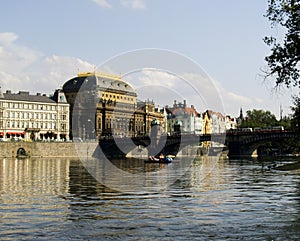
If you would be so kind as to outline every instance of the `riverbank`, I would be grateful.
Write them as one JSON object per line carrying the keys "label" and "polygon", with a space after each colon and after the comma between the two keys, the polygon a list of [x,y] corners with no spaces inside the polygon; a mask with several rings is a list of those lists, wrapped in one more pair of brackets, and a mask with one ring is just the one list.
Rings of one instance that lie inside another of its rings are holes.
{"label": "riverbank", "polygon": [[21,155],[22,156],[27,157],[25,156],[32,157],[71,157],[78,158],[78,155],[75,146],[74,142],[0,142],[0,157],[5,158],[13,158]]}
{"label": "riverbank", "polygon": [[[98,144],[97,142],[84,142],[80,143],[68,142],[0,142],[0,158],[32,157],[65,157],[76,158],[81,157],[92,156],[97,148]],[[177,156],[192,156],[196,155],[201,156],[208,156],[208,150],[204,148],[194,147],[188,147],[180,151]],[[148,153],[146,148],[137,147],[133,150],[127,154],[127,157],[144,158],[148,158]],[[227,156],[228,152],[223,152],[222,154],[223,158]]]}

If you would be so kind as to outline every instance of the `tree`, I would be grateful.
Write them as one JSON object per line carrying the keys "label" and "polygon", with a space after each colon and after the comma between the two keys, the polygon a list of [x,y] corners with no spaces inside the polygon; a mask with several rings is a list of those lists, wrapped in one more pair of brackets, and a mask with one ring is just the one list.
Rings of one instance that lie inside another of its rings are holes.
{"label": "tree", "polygon": [[291,128],[291,116],[283,116],[282,118],[278,123],[279,126],[283,126],[285,130],[290,130]]}
{"label": "tree", "polygon": [[293,97],[293,102],[294,106],[291,107],[291,109],[293,112],[292,116],[291,125],[292,129],[297,133],[298,137],[300,133],[300,97],[295,97],[297,96]]}
{"label": "tree", "polygon": [[250,110],[246,111],[247,115],[245,119],[242,123],[240,127],[247,127],[256,128],[254,127],[267,128],[273,126],[277,126],[278,124],[278,122],[274,114],[273,114],[269,111],[259,110],[253,109],[252,111]]}
{"label": "tree", "polygon": [[291,148],[297,153],[299,153],[300,149],[300,97],[294,96],[293,99],[293,106],[291,106],[291,110],[293,111],[291,121],[291,129],[296,133],[296,137],[294,141],[293,139],[293,143],[289,143],[291,144]]}
{"label": "tree", "polygon": [[295,86],[300,87],[300,78],[299,80],[300,72],[299,68],[300,52],[300,0],[268,0],[268,8],[265,15],[271,22],[271,26],[273,27],[279,24],[281,26],[286,30],[282,45],[279,43],[275,37],[265,37],[264,42],[271,47],[271,54],[265,58],[268,65],[268,67],[265,71],[265,78],[271,77],[275,77],[276,81],[276,87],[277,87],[283,84],[288,87]]}

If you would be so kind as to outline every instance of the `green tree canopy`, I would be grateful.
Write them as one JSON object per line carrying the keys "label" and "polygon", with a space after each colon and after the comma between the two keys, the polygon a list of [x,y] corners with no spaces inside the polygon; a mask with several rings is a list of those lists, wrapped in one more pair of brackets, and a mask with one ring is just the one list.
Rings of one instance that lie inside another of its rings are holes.
{"label": "green tree canopy", "polygon": [[252,111],[250,110],[246,111],[247,115],[240,127],[249,127],[254,128],[256,127],[265,128],[278,125],[278,122],[274,114],[273,114],[269,111],[259,110],[253,109]]}
{"label": "green tree canopy", "polygon": [[300,74],[299,70],[300,50],[300,0],[268,0],[268,8],[265,16],[270,20],[272,26],[280,25],[286,30],[283,43],[279,43],[275,37],[265,37],[264,42],[271,47],[271,54],[265,58],[268,65],[268,67],[265,71],[265,78],[271,77],[276,79],[276,87],[277,87],[283,84],[288,87],[295,86],[300,87]]}
{"label": "green tree canopy", "polygon": [[295,130],[299,137],[300,135],[300,97],[293,97],[293,102],[294,106],[291,107],[291,108],[293,112],[292,116],[291,125],[293,129],[294,130]]}

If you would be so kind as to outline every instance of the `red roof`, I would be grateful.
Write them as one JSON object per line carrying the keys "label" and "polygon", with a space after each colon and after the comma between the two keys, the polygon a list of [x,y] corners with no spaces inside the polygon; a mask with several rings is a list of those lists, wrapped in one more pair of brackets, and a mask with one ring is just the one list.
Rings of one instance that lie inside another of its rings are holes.
{"label": "red roof", "polygon": [[192,112],[195,116],[200,114],[194,109],[196,108],[190,107],[186,107],[184,108],[169,108],[170,112],[174,115],[179,114],[186,114],[190,116],[191,114],[192,116]]}

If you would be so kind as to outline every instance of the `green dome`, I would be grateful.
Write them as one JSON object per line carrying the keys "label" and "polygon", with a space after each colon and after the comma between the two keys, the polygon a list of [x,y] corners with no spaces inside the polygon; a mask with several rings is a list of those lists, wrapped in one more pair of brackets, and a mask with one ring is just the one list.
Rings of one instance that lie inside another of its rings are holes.
{"label": "green dome", "polygon": [[153,121],[152,119],[151,126],[157,125],[160,125],[160,123],[157,119],[154,119]]}

